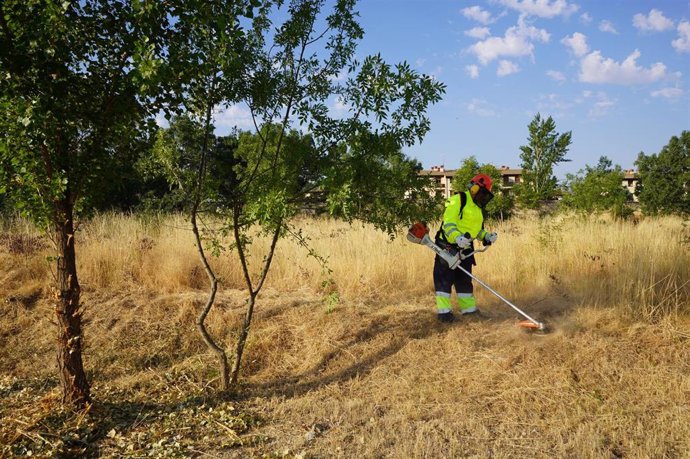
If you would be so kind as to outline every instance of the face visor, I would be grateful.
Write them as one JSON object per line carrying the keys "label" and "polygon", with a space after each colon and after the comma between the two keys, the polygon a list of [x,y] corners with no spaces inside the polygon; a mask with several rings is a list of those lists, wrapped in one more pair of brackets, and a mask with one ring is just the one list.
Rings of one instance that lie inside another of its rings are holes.
{"label": "face visor", "polygon": [[479,187],[479,190],[474,194],[473,199],[475,203],[481,208],[485,208],[486,205],[492,200],[494,196],[492,192],[487,189],[483,187]]}

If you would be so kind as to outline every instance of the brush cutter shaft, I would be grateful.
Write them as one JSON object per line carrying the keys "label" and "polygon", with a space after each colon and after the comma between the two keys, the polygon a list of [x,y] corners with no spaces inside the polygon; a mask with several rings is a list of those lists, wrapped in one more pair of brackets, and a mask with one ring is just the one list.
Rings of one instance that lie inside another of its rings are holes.
{"label": "brush cutter shaft", "polygon": [[456,254],[454,255],[449,252],[444,250],[432,241],[428,234],[425,234],[420,243],[430,248],[440,257],[446,262],[451,269],[455,269],[459,265],[462,260],[460,254]]}
{"label": "brush cutter shaft", "polygon": [[492,293],[501,300],[505,303],[511,307],[517,312],[528,320],[541,328],[542,324],[532,318],[512,303],[489,286],[481,280],[475,276],[458,264],[455,269],[459,269]]}

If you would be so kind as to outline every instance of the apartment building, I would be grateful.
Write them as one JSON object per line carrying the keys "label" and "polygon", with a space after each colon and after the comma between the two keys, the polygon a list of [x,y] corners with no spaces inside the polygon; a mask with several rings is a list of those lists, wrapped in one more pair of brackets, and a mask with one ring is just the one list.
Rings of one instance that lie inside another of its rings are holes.
{"label": "apartment building", "polygon": [[[433,185],[430,191],[435,194],[441,194],[444,198],[448,198],[452,193],[452,181],[456,173],[456,169],[447,169],[442,165],[437,166],[433,166],[428,170],[421,170],[420,175],[431,177]],[[514,186],[522,181],[522,169],[518,168],[513,168],[503,165],[499,168],[502,178],[502,190],[509,190]],[[638,200],[634,193],[639,179],[638,174],[632,169],[624,170],[624,178],[621,185],[630,192],[633,201],[637,202]]]}
{"label": "apartment building", "polygon": [[[448,198],[452,193],[452,181],[456,173],[456,169],[447,169],[442,165],[437,166],[433,166],[428,170],[424,170],[420,171],[420,175],[429,176],[432,180],[432,187],[431,192],[435,194],[441,194],[444,198]],[[501,166],[499,170],[502,176],[502,188],[509,191],[515,184],[520,183],[522,174],[522,169],[512,168],[505,166]]]}

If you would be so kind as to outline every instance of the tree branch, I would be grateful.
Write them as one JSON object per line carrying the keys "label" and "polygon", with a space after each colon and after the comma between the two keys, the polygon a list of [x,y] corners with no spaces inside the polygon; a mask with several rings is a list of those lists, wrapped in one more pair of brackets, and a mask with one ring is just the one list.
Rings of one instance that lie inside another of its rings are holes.
{"label": "tree branch", "polygon": [[251,278],[248,267],[244,250],[244,248],[240,232],[239,215],[240,211],[237,205],[233,210],[233,231],[235,242],[240,260],[244,277],[250,296],[254,295],[254,291]]}
{"label": "tree branch", "polygon": [[275,231],[273,235],[271,245],[268,252],[266,261],[265,262],[256,288],[253,294],[257,296],[262,287],[266,278],[271,265],[276,246],[282,229],[282,220],[279,220],[276,227]]}

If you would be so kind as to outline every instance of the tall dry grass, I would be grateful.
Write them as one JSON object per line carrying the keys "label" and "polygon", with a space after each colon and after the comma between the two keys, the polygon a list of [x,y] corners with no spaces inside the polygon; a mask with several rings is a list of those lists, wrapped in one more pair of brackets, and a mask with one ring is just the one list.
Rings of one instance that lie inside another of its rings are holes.
{"label": "tall dry grass", "polygon": [[[537,304],[547,298],[558,296],[570,303],[616,306],[629,313],[647,319],[688,311],[690,294],[690,226],[678,217],[646,218],[639,222],[618,221],[603,217],[562,216],[544,220],[524,214],[514,219],[493,226],[499,235],[498,244],[478,256],[475,273],[507,297],[526,305]],[[350,225],[325,219],[304,219],[295,222],[295,229],[301,229],[315,253],[327,260],[325,267],[294,239],[280,240],[266,286],[281,291],[309,290],[319,292],[337,293],[340,297],[392,302],[433,294],[431,275],[433,254],[425,248],[408,243],[403,236],[393,240],[365,225]],[[82,223],[77,234],[78,268],[82,285],[87,290],[122,290],[134,287],[169,293],[206,288],[206,278],[200,264],[189,225],[183,216],[142,216],[104,214]],[[23,254],[21,269],[4,269],[3,285],[34,284],[46,274],[45,250],[34,250]],[[235,252],[226,251],[210,259],[224,289],[244,289],[244,279]],[[269,243],[266,238],[256,237],[250,249],[250,267],[257,274]],[[11,234],[38,237],[37,232],[20,220],[11,225]],[[494,301],[480,288],[477,293],[481,301]],[[18,263],[3,253],[5,265]],[[218,226],[218,222],[207,222],[208,227]]]}

